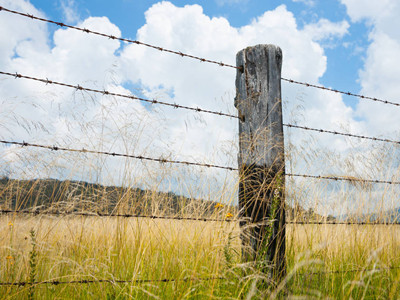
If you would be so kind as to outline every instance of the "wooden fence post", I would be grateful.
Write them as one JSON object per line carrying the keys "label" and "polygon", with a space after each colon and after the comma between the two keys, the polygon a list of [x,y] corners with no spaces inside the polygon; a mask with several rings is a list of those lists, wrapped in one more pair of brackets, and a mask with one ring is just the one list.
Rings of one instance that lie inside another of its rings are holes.
{"label": "wooden fence post", "polygon": [[235,106],[238,110],[239,118],[239,153],[238,157],[240,182],[239,187],[239,200],[241,235],[243,249],[242,253],[245,261],[255,261],[258,266],[273,279],[279,280],[286,274],[285,251],[285,207],[284,190],[285,172],[281,93],[281,78],[282,52],[279,47],[272,45],[257,45],[243,50],[237,53],[236,60],[238,68],[236,82],[237,94],[235,100]]}

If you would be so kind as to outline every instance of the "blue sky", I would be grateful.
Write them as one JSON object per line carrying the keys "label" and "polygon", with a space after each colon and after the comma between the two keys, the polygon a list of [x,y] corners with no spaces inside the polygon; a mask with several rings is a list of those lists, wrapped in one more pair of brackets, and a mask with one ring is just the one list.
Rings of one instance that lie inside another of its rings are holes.
{"label": "blue sky", "polygon": [[[234,65],[236,53],[245,47],[261,43],[271,43],[282,47],[284,57],[282,75],[287,78],[400,102],[400,56],[400,1],[386,0],[308,0],[262,1],[257,0],[159,1],[8,0],[0,0],[0,6],[113,35],[132,39]],[[232,166],[237,165],[237,120],[153,105],[112,97],[91,94],[31,81],[0,76],[0,137],[4,139],[100,150]],[[204,63],[143,47],[91,35],[9,14],[3,11],[0,16],[0,70],[99,89],[157,99],[168,102],[237,114],[233,105],[235,94],[235,70]],[[91,158],[25,149],[4,145],[0,150],[1,172],[17,177],[45,177],[70,178],[114,184],[122,183],[151,188],[149,181],[160,189],[187,194],[189,190],[196,196],[204,190],[220,191],[219,186],[233,187],[237,182],[236,175],[214,170],[173,168],[153,163],[129,162],[97,156]],[[398,108],[283,82],[284,122],[310,127],[392,139],[400,138],[400,121]],[[352,176],[385,180],[399,178],[398,162],[389,159],[396,156],[399,150],[339,136],[286,129],[286,142],[297,149],[287,162],[289,172],[319,175]],[[320,207],[332,204],[330,212],[341,213],[335,200],[338,196],[332,193]],[[365,198],[381,199],[377,192]],[[160,183],[160,178],[170,178],[167,183]]]}

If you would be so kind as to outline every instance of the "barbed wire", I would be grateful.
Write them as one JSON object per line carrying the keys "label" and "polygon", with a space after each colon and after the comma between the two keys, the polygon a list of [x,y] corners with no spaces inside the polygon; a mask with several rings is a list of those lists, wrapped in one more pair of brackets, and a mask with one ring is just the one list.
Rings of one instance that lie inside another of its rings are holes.
{"label": "barbed wire", "polygon": [[17,73],[12,73],[1,71],[0,70],[0,74],[16,78],[22,78],[36,81],[41,82],[47,84],[45,85],[52,84],[75,89],[75,90],[92,92],[97,93],[104,95],[114,96],[119,97],[131,99],[153,104],[158,104],[172,107],[176,109],[184,109],[199,112],[234,118],[238,118],[237,116],[225,113],[208,110],[197,107],[192,107],[161,101],[154,99],[148,99],[126,94],[115,93],[105,90],[99,90],[91,88],[84,87],[80,85],[75,85],[54,81],[47,79],[40,78],[29,76],[24,75]]}
{"label": "barbed wire", "polygon": [[400,266],[396,266],[398,267],[387,267],[371,269],[364,269],[366,268],[358,269],[338,270],[319,271],[306,273],[299,272],[297,275],[306,276],[314,275],[331,274],[353,273],[358,272],[369,272],[374,271],[393,270],[400,269]]}
{"label": "barbed wire", "polygon": [[368,183],[377,183],[390,184],[399,185],[400,183],[400,182],[396,181],[372,180],[374,179],[365,179],[350,177],[350,178],[345,176],[341,177],[331,176],[316,175],[298,174],[285,174],[286,176],[293,177],[301,177],[305,178],[322,179],[326,180],[343,181],[355,182]]}
{"label": "barbed wire", "polygon": [[[146,43],[135,40],[128,39],[124,38],[120,38],[115,36],[91,30],[70,25],[60,22],[38,17],[31,14],[24,13],[16,11],[0,6],[0,10],[32,19],[57,25],[62,28],[68,28],[80,31],[85,33],[92,34],[99,36],[105,37],[112,40],[118,40],[124,42],[140,45],[154,49],[163,52],[165,52],[197,60],[201,62],[205,62],[209,63],[216,64],[223,67],[228,67],[242,71],[243,71],[243,66],[236,66],[229,64],[212,60],[189,54],[178,51],[172,50]],[[329,88],[319,85],[312,84],[282,77],[281,76],[281,80],[291,83],[305,86],[329,91],[345,95],[352,96],[373,101],[396,106],[400,106],[400,103],[390,101],[377,98],[349,92],[342,91],[337,89]]]}
{"label": "barbed wire", "polygon": [[165,283],[170,282],[185,281],[183,282],[192,281],[203,281],[222,280],[226,278],[222,277],[209,277],[201,278],[192,277],[188,278],[175,278],[153,279],[145,279],[123,280],[108,279],[86,280],[74,280],[70,281],[50,280],[41,281],[33,282],[26,281],[16,282],[0,282],[0,286],[27,286],[48,284],[52,285],[71,284],[80,284],[103,283],[110,283],[114,284],[119,283],[147,283],[158,282]]}
{"label": "barbed wire", "polygon": [[[141,101],[153,104],[158,104],[184,109],[200,112],[219,115],[228,117],[233,118],[238,118],[238,116],[221,112],[218,112],[205,109],[189,107],[181,105],[175,103],[171,103],[155,100],[146,99],[130,95],[113,93],[108,91],[102,90],[104,91],[88,88],[86,88],[79,85],[73,85],[49,80],[49,79],[38,78],[24,75],[16,73],[11,73],[0,71],[0,74],[17,78],[22,78],[41,82],[47,84],[53,84],[66,87],[73,88],[73,89],[99,93],[104,95],[108,95],[132,99]],[[392,140],[366,136],[358,135],[323,129],[319,129],[291,124],[283,124],[283,126],[290,128],[294,128],[311,131],[322,133],[329,133],[331,134],[371,140],[384,142],[391,143],[400,144],[400,141],[396,141]]]}
{"label": "barbed wire", "polygon": [[303,225],[383,225],[387,226],[394,225],[400,225],[400,223],[398,222],[380,222],[382,221],[376,222],[355,221],[337,221],[333,220],[331,221],[287,221],[286,224]]}
{"label": "barbed wire", "polygon": [[[0,71],[0,74],[12,77],[18,78],[22,78],[30,80],[38,81],[47,84],[53,84],[66,87],[71,88],[78,90],[99,93],[103,95],[108,95],[126,98],[136,100],[153,104],[159,104],[176,108],[184,109],[199,112],[206,113],[229,117],[238,119],[238,116],[222,112],[218,112],[206,109],[190,107],[181,105],[174,103],[170,103],[157,100],[153,99],[152,100],[139,97],[131,95],[115,93],[109,91],[103,90],[103,91],[95,89],[82,87],[81,85],[73,85],[65,83],[53,81],[46,78],[46,79],[23,75],[22,74]],[[314,128],[303,126],[296,125],[292,124],[283,124],[283,126],[290,128],[294,128],[311,131],[322,133],[327,133],[331,134],[370,140],[391,143],[400,144],[400,141],[367,136],[358,135],[323,129]]]}
{"label": "barbed wire", "polygon": [[148,215],[138,214],[109,214],[98,212],[57,212],[38,210],[19,210],[1,209],[0,214],[27,214],[37,216],[49,215],[54,216],[74,216],[97,217],[111,217],[134,218],[162,219],[169,220],[179,220],[192,221],[215,222],[233,222],[238,220],[232,219],[229,217],[222,218],[220,219],[216,218],[196,217],[167,216]]}
{"label": "barbed wire", "polygon": [[29,143],[25,142],[20,142],[0,140],[0,143],[20,146],[25,147],[31,147],[47,149],[54,151],[63,151],[83,153],[99,154],[111,156],[116,157],[121,157],[132,158],[142,160],[152,161],[162,163],[180,164],[198,166],[202,167],[223,169],[232,171],[237,169],[230,167],[216,165],[212,164],[200,163],[184,161],[173,160],[162,158],[154,158],[137,155],[126,154],[111,152],[91,150],[88,150],[84,148],[80,149],[76,149],[63,147]]}
{"label": "barbed wire", "polygon": [[[200,163],[184,161],[173,160],[161,158],[154,158],[134,155],[117,153],[113,152],[99,151],[83,149],[77,149],[55,146],[36,144],[24,142],[20,142],[0,140],[0,143],[7,144],[16,145],[24,147],[33,147],[47,149],[54,151],[62,151],[75,152],[86,153],[99,154],[117,157],[124,157],[157,162],[162,163],[167,163],[189,165],[211,168],[215,168],[227,170],[232,171],[237,171],[240,169],[232,167],[216,165],[212,164]],[[288,173],[284,176],[293,177],[298,177],[318,179],[340,181],[358,182],[367,183],[375,183],[394,184],[398,185],[400,182],[396,181],[389,181],[366,179],[362,179],[351,177],[342,177],[328,176],[318,175],[298,174],[294,174]]]}
{"label": "barbed wire", "polygon": [[[192,281],[203,281],[224,280],[227,278],[223,277],[205,277],[201,278],[192,277],[188,278],[181,278],[183,279],[175,278],[153,279],[144,279],[124,280],[108,279],[86,280],[76,280],[66,281],[54,280],[50,280],[31,282],[27,281],[13,282],[0,282],[0,286],[33,286],[47,284],[53,285],[74,284],[81,284],[104,283],[118,284],[125,283],[152,283],[157,282],[164,283],[181,281],[185,282]],[[358,269],[336,270],[320,271],[305,273],[300,272],[296,272],[296,274],[302,276],[306,276],[328,274],[340,274],[345,273],[366,272],[377,271],[392,270],[396,270],[400,269],[398,265],[397,267],[385,267],[365,269],[365,268]]]}
{"label": "barbed wire", "polygon": [[88,28],[82,28],[70,25],[60,22],[53,21],[48,19],[38,17],[31,14],[24,13],[8,9],[4,7],[0,6],[0,11],[3,11],[29,18],[31,19],[49,23],[56,25],[62,28],[68,28],[80,31],[86,33],[104,37],[108,38],[112,40],[117,40],[123,42],[140,45],[154,49],[163,52],[165,52],[181,56],[182,57],[186,57],[197,60],[201,62],[205,62],[214,64],[218,65],[222,67],[228,67],[237,69],[241,68],[232,65],[221,62],[216,61],[185,53],[178,51],[168,49],[150,44],[142,42],[137,40],[133,40],[124,38],[120,38],[115,36],[87,29]]}
{"label": "barbed wire", "polygon": [[[12,73],[1,71],[0,70],[0,74],[12,77],[18,78],[22,78],[30,80],[38,81],[47,84],[53,84],[78,90],[99,93],[103,95],[107,95],[126,98],[136,100],[153,104],[159,104],[169,106],[177,109],[177,108],[212,114],[234,118],[238,119],[238,116],[222,112],[218,112],[200,108],[198,107],[195,108],[181,105],[174,103],[170,103],[157,100],[153,99],[152,100],[139,97],[131,95],[115,93],[109,91],[103,90],[103,91],[95,89],[82,87],[81,85],[73,85],[69,84],[36,77],[28,76],[17,73]],[[322,129],[308,127],[291,124],[283,124],[283,126],[290,128],[294,128],[311,131],[322,133],[327,133],[337,135],[352,137],[362,139],[367,139],[375,141],[385,142],[389,143],[400,144],[400,141],[385,139],[374,137],[365,136]]]}
{"label": "barbed wire", "polygon": [[326,90],[332,92],[339,93],[345,95],[356,97],[363,99],[371,100],[377,102],[379,102],[385,104],[392,105],[400,107],[400,103],[392,102],[390,101],[377,98],[354,93],[341,91],[336,89],[324,87],[324,86],[312,84],[304,82],[296,81],[291,79],[283,78],[282,76],[281,80],[291,83],[305,86],[319,89]]}
{"label": "barbed wire", "polygon": [[[135,214],[109,214],[98,212],[56,212],[41,210],[20,210],[0,209],[0,214],[21,214],[37,216],[44,216],[48,215],[53,216],[72,217],[76,216],[95,217],[111,217],[134,218],[160,219],[171,220],[199,221],[206,222],[249,222],[249,220],[241,219],[237,219],[230,217],[219,218],[193,217],[167,216]],[[300,225],[363,225],[377,225],[392,226],[400,225],[400,222],[391,222],[373,221],[369,222],[361,221],[337,221],[333,220],[329,221],[309,221],[287,220],[285,224]]]}
{"label": "barbed wire", "polygon": [[295,128],[304,130],[313,131],[321,133],[329,133],[331,134],[344,136],[357,138],[362,139],[366,139],[370,140],[396,144],[400,145],[400,141],[398,141],[387,139],[380,138],[367,136],[357,135],[353,134],[334,131],[323,129],[312,128],[304,126],[295,125],[291,124],[283,124],[283,126],[291,128]]}

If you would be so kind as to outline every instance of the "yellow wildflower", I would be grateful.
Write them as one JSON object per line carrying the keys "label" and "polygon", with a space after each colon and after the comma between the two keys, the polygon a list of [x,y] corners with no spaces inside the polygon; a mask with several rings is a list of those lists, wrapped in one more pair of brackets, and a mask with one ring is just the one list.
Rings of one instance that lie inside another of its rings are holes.
{"label": "yellow wildflower", "polygon": [[9,220],[8,225],[10,227],[14,225],[11,220],[10,222]]}
{"label": "yellow wildflower", "polygon": [[233,214],[229,213],[226,215],[226,218],[232,218],[233,216]]}
{"label": "yellow wildflower", "polygon": [[220,208],[224,207],[224,205],[220,203],[217,203],[215,206],[215,208]]}
{"label": "yellow wildflower", "polygon": [[6,258],[8,262],[9,260],[10,264],[13,264],[14,262],[14,258],[10,255],[9,254]]}

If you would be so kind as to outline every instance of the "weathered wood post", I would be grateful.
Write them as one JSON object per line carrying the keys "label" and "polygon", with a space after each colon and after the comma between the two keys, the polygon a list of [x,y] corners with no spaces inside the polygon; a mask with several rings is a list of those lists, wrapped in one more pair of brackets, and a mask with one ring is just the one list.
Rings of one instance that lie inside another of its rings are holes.
{"label": "weathered wood post", "polygon": [[239,191],[239,205],[242,221],[240,222],[242,243],[243,249],[242,253],[245,261],[255,261],[264,272],[270,274],[271,279],[278,280],[286,274],[285,251],[285,209],[284,188],[285,172],[281,93],[281,78],[282,52],[279,47],[272,45],[257,45],[237,52],[236,60],[238,69],[236,79],[237,94],[235,100],[235,106],[238,110],[239,118],[239,152],[238,159],[240,176]]}

